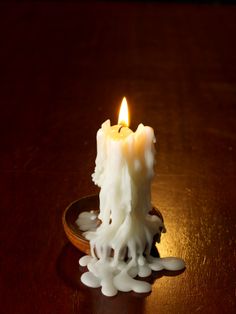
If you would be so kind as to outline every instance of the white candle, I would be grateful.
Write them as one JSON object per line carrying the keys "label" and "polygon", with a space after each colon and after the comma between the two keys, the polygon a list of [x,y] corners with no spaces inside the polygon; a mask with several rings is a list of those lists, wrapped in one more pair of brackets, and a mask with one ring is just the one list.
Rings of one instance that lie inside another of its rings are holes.
{"label": "white candle", "polygon": [[[80,265],[88,267],[89,271],[83,274],[81,278],[82,282],[91,287],[102,287],[102,293],[108,296],[114,296],[118,290],[123,291],[149,292],[152,288],[149,283],[133,279],[138,275],[142,277],[150,276],[152,270],[170,269],[177,270],[184,268],[184,262],[180,259],[162,259],[150,257],[150,252],[154,235],[160,233],[160,227],[164,228],[163,223],[160,218],[149,214],[152,208],[151,201],[151,181],[154,174],[155,138],[153,128],[140,124],[135,132],[131,131],[128,127],[128,119],[120,116],[119,125],[111,126],[109,120],[103,123],[97,134],[97,154],[95,171],[92,177],[95,184],[100,187],[100,211],[99,218],[102,224],[94,231],[86,231],[85,236],[90,241],[91,257],[86,256],[80,259]],[[122,105],[127,106],[125,98]]]}

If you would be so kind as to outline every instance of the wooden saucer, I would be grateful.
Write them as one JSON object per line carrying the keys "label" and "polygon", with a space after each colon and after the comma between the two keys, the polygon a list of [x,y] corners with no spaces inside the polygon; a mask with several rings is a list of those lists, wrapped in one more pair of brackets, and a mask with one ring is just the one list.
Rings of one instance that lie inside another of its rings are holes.
{"label": "wooden saucer", "polygon": [[[67,237],[72,244],[81,251],[86,254],[90,254],[90,245],[88,240],[82,235],[84,231],[81,231],[76,223],[77,217],[78,219],[79,214],[85,211],[99,211],[99,195],[90,195],[79,199],[71,203],[65,210],[62,217],[62,221],[65,233],[66,233]],[[153,207],[151,214],[157,215],[163,222],[163,218],[160,212],[157,208]]]}

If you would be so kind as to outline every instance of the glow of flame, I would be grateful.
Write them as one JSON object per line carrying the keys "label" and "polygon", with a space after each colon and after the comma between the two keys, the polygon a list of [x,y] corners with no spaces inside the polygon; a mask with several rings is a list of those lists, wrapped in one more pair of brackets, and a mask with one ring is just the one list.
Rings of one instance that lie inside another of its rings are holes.
{"label": "glow of flame", "polygon": [[128,106],[126,98],[124,97],[122,101],[119,114],[118,123],[120,125],[128,127],[129,125],[129,121]]}

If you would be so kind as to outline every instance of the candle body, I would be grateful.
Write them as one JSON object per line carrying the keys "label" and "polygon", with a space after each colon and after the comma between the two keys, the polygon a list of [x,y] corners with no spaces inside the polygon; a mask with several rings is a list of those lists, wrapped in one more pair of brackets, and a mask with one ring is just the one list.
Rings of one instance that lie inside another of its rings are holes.
{"label": "candle body", "polygon": [[[154,173],[153,169],[154,161],[154,143],[155,139],[153,129],[140,124],[135,133],[122,128],[120,135],[116,130],[114,134],[112,128],[117,128],[110,126],[109,120],[103,124],[101,129],[97,132],[97,154],[95,171],[93,175],[94,182],[101,188],[100,193],[100,213],[99,218],[102,222],[101,226],[97,229],[96,233],[88,233],[87,236],[91,243],[91,247],[96,246],[98,242],[102,243],[106,242],[109,247],[114,250],[118,257],[122,250],[123,246],[129,244],[130,250],[136,252],[137,238],[138,237],[139,250],[143,252],[147,244],[149,250],[152,243],[153,230],[150,230],[150,224],[146,220],[148,212],[151,210],[151,183]],[[107,239],[110,239],[108,244]]]}

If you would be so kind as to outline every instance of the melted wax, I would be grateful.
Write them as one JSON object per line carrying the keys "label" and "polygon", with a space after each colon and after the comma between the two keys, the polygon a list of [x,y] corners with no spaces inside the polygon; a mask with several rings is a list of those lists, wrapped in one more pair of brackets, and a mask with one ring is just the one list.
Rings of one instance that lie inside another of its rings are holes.
{"label": "melted wax", "polygon": [[[139,249],[140,254],[138,254],[132,244],[132,240],[128,243],[128,250],[134,254],[128,254],[127,248],[120,247],[119,253],[114,255],[109,246],[105,245],[93,247],[91,251],[92,255],[83,256],[79,261],[80,266],[87,267],[89,271],[84,273],[81,277],[81,281],[87,286],[93,288],[101,287],[102,293],[107,296],[114,296],[119,291],[127,292],[132,291],[139,293],[147,293],[151,291],[151,285],[147,282],[139,280],[134,278],[138,276],[142,278],[150,276],[152,271],[170,270],[175,271],[183,269],[185,266],[183,259],[172,257],[160,258],[156,258],[147,253],[143,254]],[[93,210],[92,212],[84,212],[80,214],[76,222],[82,231],[91,230],[96,230],[99,223],[99,219]],[[153,222],[153,227],[159,235],[159,239],[162,231],[159,230],[165,230],[163,223],[158,216],[147,215],[148,226],[150,227],[150,222]],[[85,237],[89,235],[91,236],[91,232],[84,232]]]}
{"label": "melted wax", "polygon": [[77,222],[86,237],[90,242],[91,256],[82,257],[79,262],[81,266],[87,266],[88,271],[81,276],[81,282],[90,287],[101,287],[103,295],[112,296],[116,295],[118,290],[127,292],[132,290],[141,293],[148,293],[151,289],[151,284],[134,278],[138,276],[143,278],[149,276],[153,270],[157,271],[162,269],[179,270],[185,267],[183,260],[176,258],[155,258],[150,255],[154,236],[159,235],[164,227],[161,219],[157,216],[148,214],[152,210],[151,199],[151,182],[154,175],[155,150],[154,146],[155,138],[153,128],[140,124],[135,132],[125,127],[111,126],[108,119],[97,132],[97,152],[95,172],[92,177],[95,184],[101,188],[99,196],[100,200],[100,210],[98,218],[101,224],[95,227],[96,222],[93,213],[81,215]]}

